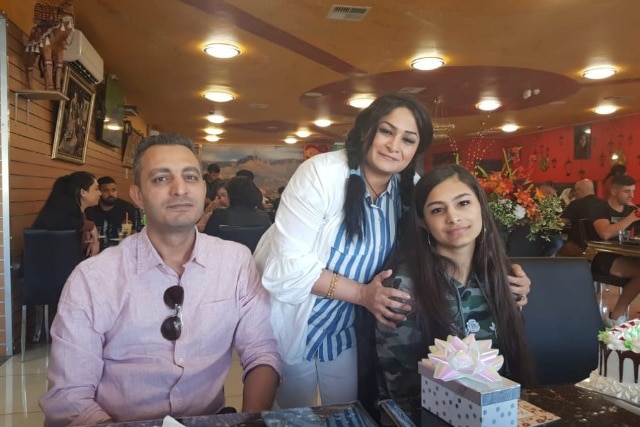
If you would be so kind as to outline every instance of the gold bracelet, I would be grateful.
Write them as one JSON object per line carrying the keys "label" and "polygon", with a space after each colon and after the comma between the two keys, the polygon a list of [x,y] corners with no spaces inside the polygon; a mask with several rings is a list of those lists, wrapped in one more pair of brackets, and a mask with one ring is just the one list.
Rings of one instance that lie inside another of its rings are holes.
{"label": "gold bracelet", "polygon": [[337,273],[333,273],[333,274],[329,287],[329,289],[326,295],[327,298],[332,299],[334,298],[335,289],[337,284],[338,278],[341,276]]}

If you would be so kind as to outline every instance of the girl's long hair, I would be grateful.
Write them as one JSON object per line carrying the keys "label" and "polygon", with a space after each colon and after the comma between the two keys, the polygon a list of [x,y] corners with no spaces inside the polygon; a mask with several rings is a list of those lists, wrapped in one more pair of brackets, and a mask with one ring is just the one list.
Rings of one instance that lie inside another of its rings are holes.
{"label": "girl's long hair", "polygon": [[[410,163],[400,174],[400,193],[402,204],[408,206],[414,182],[416,160],[432,142],[433,134],[432,122],[426,109],[422,103],[412,96],[399,93],[391,93],[378,98],[368,107],[361,112],[356,118],[354,126],[349,132],[345,144],[349,169],[355,170],[361,166],[372,144],[382,118],[386,116],[397,108],[403,107],[408,109],[412,112],[418,129],[419,143],[416,153]],[[365,183],[359,176],[350,175],[346,184],[346,194],[343,206],[344,220],[347,237],[349,241],[355,238],[362,239],[364,235],[365,221],[365,213],[363,201],[366,191]]]}
{"label": "girl's long hair", "polygon": [[471,173],[459,165],[449,165],[436,168],[425,174],[415,186],[410,212],[403,224],[402,237],[403,246],[399,256],[396,260],[408,264],[410,274],[414,282],[414,295],[420,316],[419,320],[428,343],[432,343],[435,338],[446,339],[447,335],[455,333],[452,329],[454,319],[449,310],[447,301],[455,290],[448,286],[449,272],[455,271],[455,266],[451,260],[438,254],[435,250],[435,242],[424,227],[424,216],[423,209],[429,195],[435,186],[452,177],[456,177],[473,191],[480,203],[483,229],[477,238],[471,268],[485,286],[485,293],[497,331],[497,335],[501,353],[505,356],[506,375],[523,384],[531,384],[533,378],[531,360],[526,344],[522,317],[509,287],[508,274],[510,267],[498,230],[490,211],[485,193]]}

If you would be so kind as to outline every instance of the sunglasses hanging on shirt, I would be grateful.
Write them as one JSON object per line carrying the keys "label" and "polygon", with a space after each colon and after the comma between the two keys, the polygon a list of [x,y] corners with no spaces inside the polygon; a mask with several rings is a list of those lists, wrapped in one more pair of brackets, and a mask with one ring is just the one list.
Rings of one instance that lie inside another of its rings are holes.
{"label": "sunglasses hanging on shirt", "polygon": [[183,323],[182,320],[182,306],[184,298],[184,290],[182,286],[176,285],[177,286],[172,286],[166,289],[164,293],[164,301],[167,307],[176,311],[175,315],[167,317],[163,322],[161,326],[161,333],[164,338],[171,341],[174,341],[180,338]]}

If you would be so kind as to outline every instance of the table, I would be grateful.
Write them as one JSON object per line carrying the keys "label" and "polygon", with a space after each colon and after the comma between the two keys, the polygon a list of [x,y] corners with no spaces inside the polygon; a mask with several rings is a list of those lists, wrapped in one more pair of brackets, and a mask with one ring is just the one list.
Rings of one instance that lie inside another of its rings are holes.
{"label": "table", "polygon": [[[640,425],[640,416],[613,404],[615,400],[598,393],[577,387],[572,384],[568,384],[524,390],[522,394],[523,399],[561,417],[561,419],[551,423],[553,427],[603,426],[636,427]],[[325,406],[314,408],[302,408],[320,416],[325,421],[317,425],[348,425],[352,427],[369,427],[373,425],[373,421],[365,412],[358,402],[342,405]],[[187,427],[266,426],[260,413],[243,413],[241,414],[231,414],[182,418],[181,422]],[[418,426],[423,427],[444,427],[449,425],[429,412],[420,408],[415,401],[410,409],[401,404]],[[161,420],[110,424],[109,427],[146,427],[161,426]],[[340,416],[346,411],[354,411],[357,415],[354,423],[354,417],[347,423],[331,423],[326,418],[335,415]]]}
{"label": "table", "polygon": [[640,240],[631,240],[624,243],[620,243],[616,241],[588,241],[586,250],[585,251],[585,257],[592,260],[596,253],[601,252],[611,253],[633,257],[640,257]]}

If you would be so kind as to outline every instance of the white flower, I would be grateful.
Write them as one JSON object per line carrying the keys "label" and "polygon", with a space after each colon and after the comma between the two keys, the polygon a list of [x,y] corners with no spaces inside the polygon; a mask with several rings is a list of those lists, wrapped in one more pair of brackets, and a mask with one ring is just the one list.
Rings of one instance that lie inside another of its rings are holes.
{"label": "white flower", "polygon": [[478,322],[474,319],[469,319],[467,322],[467,329],[468,333],[476,333],[480,330],[480,326]]}
{"label": "white flower", "polygon": [[518,219],[522,219],[525,217],[526,213],[526,211],[524,207],[519,204],[516,204],[514,211],[514,216]]}

